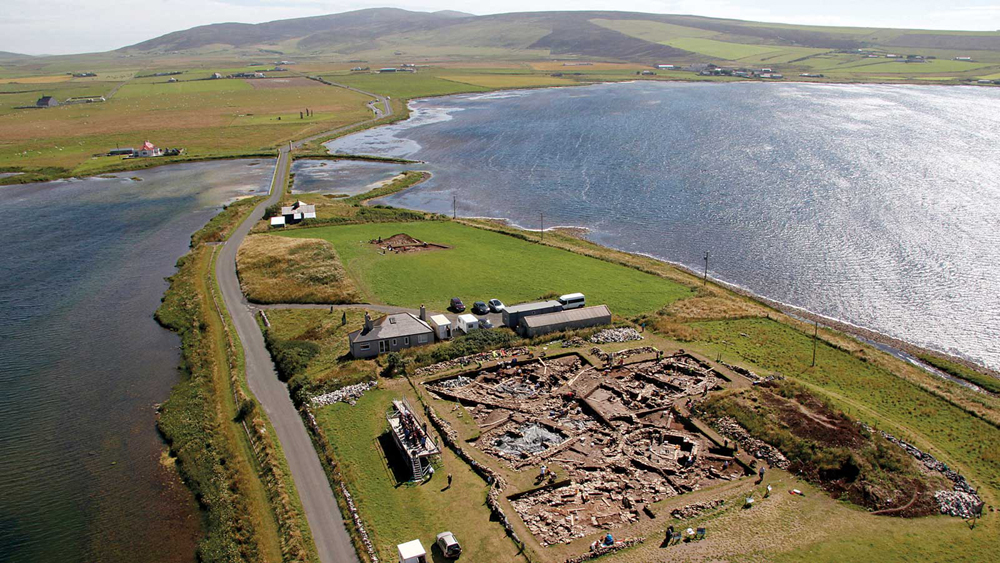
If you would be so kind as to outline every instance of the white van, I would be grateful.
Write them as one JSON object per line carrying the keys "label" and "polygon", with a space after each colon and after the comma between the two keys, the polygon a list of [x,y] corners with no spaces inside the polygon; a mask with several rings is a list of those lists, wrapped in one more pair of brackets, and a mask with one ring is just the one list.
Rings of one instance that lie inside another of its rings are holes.
{"label": "white van", "polygon": [[583,307],[585,306],[585,296],[581,293],[571,293],[559,297],[558,300],[562,305],[564,310],[566,310]]}

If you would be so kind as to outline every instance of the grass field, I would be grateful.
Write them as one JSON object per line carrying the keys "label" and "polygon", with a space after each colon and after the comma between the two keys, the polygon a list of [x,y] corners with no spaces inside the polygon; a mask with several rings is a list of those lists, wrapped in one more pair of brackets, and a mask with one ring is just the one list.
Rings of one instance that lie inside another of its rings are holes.
{"label": "grass field", "polygon": [[[325,239],[333,244],[360,291],[374,302],[413,307],[424,304],[433,309],[444,309],[451,297],[457,296],[468,302],[497,298],[509,304],[536,299],[550,293],[584,292],[591,304],[607,303],[614,314],[628,316],[657,309],[691,294],[691,290],[675,282],[587,257],[511,237],[450,222],[429,221],[417,223],[365,224],[289,231],[286,236]],[[406,233],[423,241],[446,245],[450,249],[402,255],[382,255],[366,241],[379,237],[388,237],[398,233]],[[533,263],[540,267],[525,267]]]}
{"label": "grass field", "polygon": [[247,237],[240,246],[237,258],[241,287],[244,293],[250,301],[258,303],[346,303],[357,302],[359,297],[351,281],[347,276],[332,245],[323,240],[311,239],[294,239],[262,234],[255,234]]}
{"label": "grass field", "polygon": [[[99,173],[108,169],[149,164],[141,159],[125,162],[118,158],[91,157],[116,146],[137,146],[147,139],[162,147],[184,147],[188,157],[227,156],[272,150],[279,143],[359,121],[371,115],[365,104],[371,98],[342,88],[294,84],[290,87],[258,88],[243,80],[207,80],[170,83],[139,83],[124,85],[113,98],[103,103],[63,106],[41,110],[9,111],[0,115],[0,128],[5,132],[0,141],[0,166],[58,166],[77,174]],[[317,113],[314,119],[299,120],[299,112],[308,108]],[[33,102],[38,93],[18,95]]]}
{"label": "grass field", "polygon": [[347,85],[371,92],[386,95],[392,98],[407,99],[424,96],[431,96],[484,91],[489,90],[484,87],[441,79],[429,73],[417,72],[418,73],[352,74],[324,75],[325,78],[333,82]]}
{"label": "grass field", "polygon": [[[343,403],[318,409],[315,413],[317,421],[324,430],[337,456],[341,470],[362,516],[366,522],[380,557],[386,562],[398,559],[395,549],[397,544],[417,538],[429,552],[438,532],[452,531],[463,547],[462,560],[481,562],[516,562],[525,560],[518,556],[518,549],[506,536],[500,525],[490,521],[490,513],[484,502],[488,488],[485,482],[449,450],[445,449],[433,479],[422,484],[401,484],[386,461],[394,458],[383,451],[387,425],[384,415],[392,400],[410,394],[405,381],[385,381],[379,389],[368,392],[353,407]],[[452,486],[445,489],[449,472],[453,478]],[[431,554],[433,562],[442,561],[440,554]],[[419,405],[414,399],[410,398],[411,405]]]}

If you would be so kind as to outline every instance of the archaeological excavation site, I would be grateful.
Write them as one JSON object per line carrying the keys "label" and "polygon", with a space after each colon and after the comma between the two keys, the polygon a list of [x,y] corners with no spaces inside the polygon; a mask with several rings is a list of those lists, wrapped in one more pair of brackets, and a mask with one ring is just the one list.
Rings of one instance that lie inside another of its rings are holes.
{"label": "archaeological excavation site", "polygon": [[433,396],[458,403],[479,431],[471,443],[499,473],[532,471],[531,486],[503,492],[514,511],[542,547],[611,532],[657,516],[649,506],[658,501],[749,474],[750,469],[736,460],[728,442],[684,416],[691,401],[721,387],[724,376],[707,362],[683,352],[666,356],[650,346],[617,352],[613,357],[593,347],[588,358],[578,352],[560,357],[502,361],[497,365],[424,381],[424,386]]}

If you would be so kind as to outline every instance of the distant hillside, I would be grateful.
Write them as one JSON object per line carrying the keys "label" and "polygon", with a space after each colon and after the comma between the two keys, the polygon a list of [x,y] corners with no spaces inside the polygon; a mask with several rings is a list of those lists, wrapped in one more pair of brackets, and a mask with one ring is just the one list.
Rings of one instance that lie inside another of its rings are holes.
{"label": "distant hillside", "polygon": [[806,55],[809,50],[844,50],[880,47],[907,47],[944,50],[1000,50],[1000,33],[931,32],[888,29],[836,28],[761,23],[690,16],[601,11],[515,13],[479,16],[453,11],[417,12],[391,8],[377,8],[320,16],[276,21],[258,24],[220,23],[171,33],[121,49],[126,52],[167,53],[231,48],[239,50],[260,49],[290,54],[361,56],[375,58],[400,54],[411,56],[436,56],[573,55],[642,62],[670,59],[680,60],[735,59],[725,51],[730,44],[801,48]]}

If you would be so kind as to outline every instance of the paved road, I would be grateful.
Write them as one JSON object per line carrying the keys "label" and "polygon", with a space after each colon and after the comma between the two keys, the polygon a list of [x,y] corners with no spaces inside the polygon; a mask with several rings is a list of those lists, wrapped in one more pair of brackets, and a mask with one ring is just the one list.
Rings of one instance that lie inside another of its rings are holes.
{"label": "paved road", "polygon": [[[246,375],[250,389],[261,404],[274,428],[285,455],[322,563],[351,563],[360,561],[348,534],[332,489],[303,422],[290,398],[287,387],[279,380],[254,316],[254,310],[249,307],[241,290],[236,271],[236,254],[241,243],[252,228],[262,218],[267,207],[281,200],[287,182],[291,149],[324,136],[340,133],[382,117],[379,111],[374,119],[364,122],[343,127],[294,142],[280,148],[269,197],[259,204],[222,247],[216,263],[216,274],[223,298],[245,352]],[[393,114],[387,98],[371,94],[379,100],[387,110],[386,116]]]}

